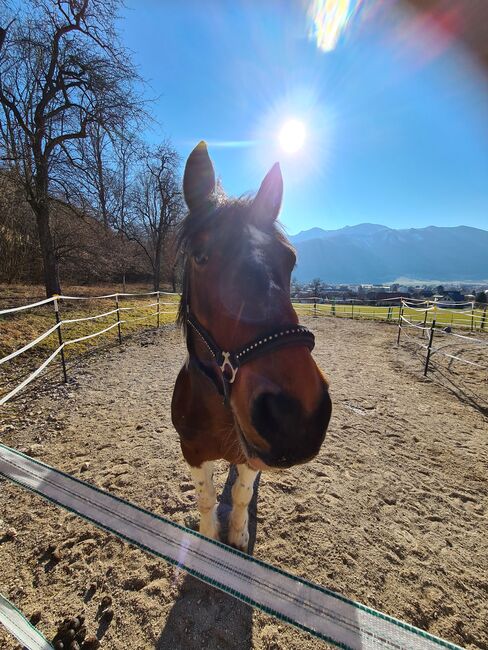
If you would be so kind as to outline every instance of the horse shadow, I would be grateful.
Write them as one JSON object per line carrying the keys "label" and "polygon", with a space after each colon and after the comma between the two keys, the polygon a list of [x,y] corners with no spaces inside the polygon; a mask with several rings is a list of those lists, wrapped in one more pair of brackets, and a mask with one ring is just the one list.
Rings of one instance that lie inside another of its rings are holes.
{"label": "horse shadow", "polygon": [[[252,607],[187,574],[180,589],[179,596],[174,604],[163,629],[154,647],[158,650],[202,650],[249,650],[252,646]],[[227,540],[228,519],[232,504],[231,489],[237,477],[236,467],[232,464],[219,502],[218,511],[222,539]],[[256,537],[257,498],[260,475],[255,480],[253,496],[249,506],[249,555],[253,553]]]}

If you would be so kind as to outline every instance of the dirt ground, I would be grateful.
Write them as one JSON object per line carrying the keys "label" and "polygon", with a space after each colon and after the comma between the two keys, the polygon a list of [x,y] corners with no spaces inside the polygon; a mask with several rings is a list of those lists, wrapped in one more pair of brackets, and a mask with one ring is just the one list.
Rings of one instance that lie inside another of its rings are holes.
{"label": "dirt ground", "polygon": [[[258,499],[252,522],[255,556],[468,648],[488,649],[488,559],[487,536],[488,502],[488,417],[483,408],[433,379],[423,380],[420,360],[405,346],[395,349],[396,328],[380,323],[304,318],[317,334],[315,358],[330,377],[334,412],[322,452],[312,463],[279,473],[263,474],[257,484]],[[0,590],[26,614],[40,613],[39,629],[51,639],[63,618],[84,613],[89,634],[98,634],[104,648],[308,650],[326,645],[235,600],[2,480],[0,484]],[[170,402],[174,380],[185,355],[181,334],[171,325],[157,332],[146,332],[124,344],[94,355],[69,371],[70,384],[36,390],[7,407],[1,426],[3,442],[182,524],[196,526],[195,497],[170,419]],[[223,462],[216,477],[219,490],[229,492],[230,470]],[[110,622],[101,616],[102,596],[111,595],[114,615]],[[0,629],[0,647],[10,649],[18,646]]]}

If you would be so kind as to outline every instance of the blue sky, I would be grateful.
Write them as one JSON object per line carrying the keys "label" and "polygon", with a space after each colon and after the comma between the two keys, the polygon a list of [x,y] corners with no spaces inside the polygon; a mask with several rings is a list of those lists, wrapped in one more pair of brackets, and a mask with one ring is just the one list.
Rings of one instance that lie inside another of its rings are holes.
{"label": "blue sky", "polygon": [[[123,42],[132,51],[141,73],[150,83],[146,95],[157,98],[151,108],[160,126],[148,130],[148,138],[155,142],[168,135],[184,159],[200,139],[208,140],[210,153],[227,193],[239,195],[257,189],[266,171],[278,159],[282,166],[285,191],[281,220],[290,234],[315,226],[330,229],[369,221],[397,228],[466,225],[488,228],[488,84],[466,52],[436,31],[418,24],[411,16],[393,9],[394,1],[371,0],[354,15],[334,50],[323,53],[309,34],[305,2],[199,0],[129,0],[121,22]],[[303,149],[294,155],[281,151],[277,137],[280,127],[289,118],[302,119],[307,133]]]}

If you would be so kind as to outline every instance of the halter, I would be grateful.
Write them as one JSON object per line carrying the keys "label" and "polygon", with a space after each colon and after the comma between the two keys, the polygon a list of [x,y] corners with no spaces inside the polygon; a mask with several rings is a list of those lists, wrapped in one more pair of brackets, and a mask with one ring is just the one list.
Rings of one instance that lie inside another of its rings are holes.
{"label": "halter", "polygon": [[222,381],[217,380],[214,374],[209,372],[205,366],[195,355],[192,359],[205,374],[212,380],[218,391],[223,397],[224,404],[228,404],[231,386],[234,382],[239,369],[243,365],[276,349],[294,346],[303,346],[312,351],[315,344],[314,334],[304,326],[292,324],[271,331],[249,342],[236,351],[223,351],[217,344],[211,335],[200,323],[196,317],[188,310],[186,321],[189,326],[197,333],[213,357],[220,371],[219,375]]}

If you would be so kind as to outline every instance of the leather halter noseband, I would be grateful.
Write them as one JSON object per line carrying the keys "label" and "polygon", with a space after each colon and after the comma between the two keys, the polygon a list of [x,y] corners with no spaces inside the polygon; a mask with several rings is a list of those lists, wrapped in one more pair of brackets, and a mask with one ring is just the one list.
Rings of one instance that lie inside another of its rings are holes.
{"label": "leather halter noseband", "polygon": [[292,324],[271,331],[249,342],[236,351],[223,351],[217,344],[211,335],[200,323],[194,314],[188,310],[186,320],[188,325],[197,333],[212,355],[220,371],[222,383],[217,380],[214,375],[210,375],[198,357],[192,356],[194,360],[208,377],[213,381],[218,391],[224,397],[224,404],[228,403],[231,385],[235,380],[238,371],[241,366],[276,349],[294,346],[303,346],[312,351],[315,344],[314,334],[304,326]]}

